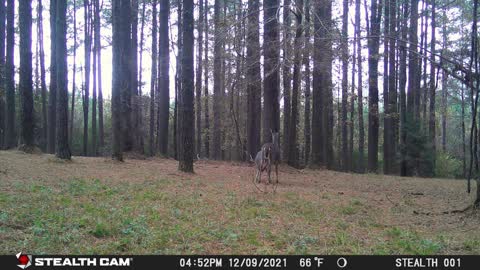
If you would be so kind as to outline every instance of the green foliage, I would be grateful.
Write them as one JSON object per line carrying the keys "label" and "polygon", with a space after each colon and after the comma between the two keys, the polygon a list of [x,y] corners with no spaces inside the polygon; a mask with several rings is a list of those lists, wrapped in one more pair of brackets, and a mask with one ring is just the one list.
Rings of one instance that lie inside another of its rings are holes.
{"label": "green foliage", "polygon": [[449,154],[442,151],[438,151],[436,156],[435,169],[435,176],[443,178],[463,178],[463,165],[462,161]]}
{"label": "green foliage", "polygon": [[407,135],[406,142],[406,159],[408,170],[408,175],[417,175],[425,177],[429,177],[433,176],[434,170],[434,162],[435,154],[433,150],[433,145],[429,138],[428,131],[427,129],[423,127],[420,121],[416,121],[412,119],[412,116],[409,116],[405,127]]}
{"label": "green foliage", "polygon": [[404,230],[397,227],[393,227],[393,228],[386,231],[386,235],[389,239],[386,241],[380,243],[375,247],[374,252],[376,254],[380,254],[384,255],[391,254],[404,254],[425,255],[438,254],[442,249],[444,245],[442,239],[436,240],[429,239],[420,237],[420,235],[414,231]]}

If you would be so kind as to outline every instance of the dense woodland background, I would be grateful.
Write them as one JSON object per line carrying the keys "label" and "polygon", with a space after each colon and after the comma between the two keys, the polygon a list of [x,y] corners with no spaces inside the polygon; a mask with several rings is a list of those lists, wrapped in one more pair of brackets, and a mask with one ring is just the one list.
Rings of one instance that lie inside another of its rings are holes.
{"label": "dense woodland background", "polygon": [[[271,131],[279,131],[281,135],[282,160],[298,169],[307,166],[362,173],[367,172],[414,176],[464,178],[478,175],[478,144],[477,107],[480,76],[477,24],[478,0],[342,0],[248,0],[184,0],[74,0],[62,1],[0,0],[0,146],[5,149],[19,148],[28,152],[41,150],[69,160],[72,155],[97,156],[110,155],[121,161],[126,151],[133,157],[160,155],[179,159],[181,171],[193,171],[194,159],[250,161],[264,142],[270,142]],[[111,89],[103,89],[105,70],[112,71]],[[112,62],[101,61],[104,51],[112,52]],[[47,24],[51,33],[44,31]]]}

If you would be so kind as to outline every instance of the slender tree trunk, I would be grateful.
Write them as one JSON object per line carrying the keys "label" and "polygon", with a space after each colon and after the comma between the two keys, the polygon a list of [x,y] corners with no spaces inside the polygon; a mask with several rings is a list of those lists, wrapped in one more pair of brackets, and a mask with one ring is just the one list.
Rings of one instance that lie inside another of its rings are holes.
{"label": "slender tree trunk", "polygon": [[342,32],[342,84],[341,82],[342,90],[342,97],[341,124],[341,129],[342,133],[341,135],[342,141],[341,145],[342,153],[341,161],[342,159],[342,170],[347,171],[349,170],[348,166],[350,162],[349,160],[348,147],[348,122],[347,124],[348,117],[348,113],[347,109],[348,103],[348,42],[348,0],[343,0]]}
{"label": "slender tree trunk", "polygon": [[407,174],[410,176],[417,167],[416,153],[414,152],[415,146],[413,143],[414,138],[413,135],[414,130],[418,123],[418,103],[416,99],[417,97],[417,85],[419,80],[418,71],[418,58],[417,51],[418,39],[417,35],[418,13],[418,0],[411,0],[410,7],[411,5],[409,36],[409,46],[408,81],[407,104],[407,126],[410,130],[406,135],[406,141],[407,153],[409,161],[407,163]]}
{"label": "slender tree trunk", "polygon": [[96,36],[97,59],[98,63],[97,64],[97,68],[98,76],[97,74],[98,84],[97,83],[98,91],[98,117],[99,143],[98,147],[99,147],[100,154],[103,154],[105,145],[104,138],[105,137],[104,132],[104,114],[103,99],[102,82],[101,49],[102,51],[101,44],[101,25],[100,21],[101,21],[100,13],[101,9],[100,4],[100,0],[95,0],[96,12],[95,17],[96,15],[95,24],[96,32],[97,38]]}
{"label": "slender tree trunk", "polygon": [[289,142],[288,161],[289,165],[295,167],[299,167],[298,160],[297,137],[298,113],[298,98],[299,90],[301,82],[301,52],[302,27],[302,23],[303,19],[302,15],[303,7],[303,0],[298,0],[296,3],[296,23],[296,32],[294,42],[294,60],[293,83],[291,105],[292,108],[288,134],[290,137],[288,141]]}
{"label": "slender tree trunk", "polygon": [[[55,27],[50,27],[51,48],[50,53],[50,82],[48,104],[48,140],[47,144],[48,152],[52,154],[55,153],[56,139],[56,128],[57,124],[56,109],[57,105],[56,102],[57,98],[56,87],[56,47],[56,31]],[[56,11],[56,4],[57,0],[50,0],[50,24],[51,26],[55,25]]]}
{"label": "slender tree trunk", "polygon": [[[96,157],[98,152],[97,141],[97,55],[96,50],[97,52],[96,43],[96,31],[95,27],[92,27],[92,32],[94,37],[93,44],[93,52],[92,75],[92,116],[91,114],[92,119],[91,134],[92,147],[91,154]],[[95,20],[95,14],[94,16],[92,26],[96,24]],[[94,10],[94,15],[96,11]],[[92,1],[95,2],[95,0]]]}
{"label": "slender tree trunk", "polygon": [[222,16],[221,11],[222,1],[218,0],[215,0],[214,9],[214,26],[215,30],[214,39],[214,84],[213,107],[213,148],[212,154],[214,159],[219,160],[222,158],[222,133],[223,128],[221,119],[223,115],[223,108],[222,104],[223,102],[224,90],[222,84],[222,77],[221,77],[223,50],[223,43],[224,37],[221,36],[222,34],[221,20]]}
{"label": "slender tree trunk", "polygon": [[310,157],[311,135],[311,121],[310,117],[311,107],[311,99],[310,95],[311,91],[310,54],[311,49],[310,38],[310,0],[305,0],[305,40],[303,62],[305,69],[304,77],[305,83],[305,113],[304,130],[305,150],[305,154],[304,158],[305,162],[305,165],[308,165]]}
{"label": "slender tree trunk", "polygon": [[201,150],[202,146],[201,137],[201,116],[202,106],[201,102],[202,78],[202,60],[203,54],[202,56],[203,46],[203,18],[204,14],[203,9],[203,0],[200,0],[199,3],[198,33],[198,48],[197,61],[196,84],[196,102],[195,100],[196,108],[195,112],[196,114],[196,153],[200,156],[202,151]]}
{"label": "slender tree trunk", "polygon": [[157,1],[153,0],[152,5],[152,49],[151,79],[150,90],[150,120],[149,125],[150,123],[149,136],[149,152],[150,156],[154,156],[156,152],[155,135],[155,93],[155,89],[157,74],[157,29],[158,25],[157,20]]}
{"label": "slender tree trunk", "polygon": [[68,68],[67,63],[67,52],[66,43],[67,23],[66,19],[67,11],[67,1],[56,1],[56,25],[55,23],[56,31],[56,62],[57,92],[58,96],[57,101],[57,116],[58,122],[56,138],[57,141],[56,146],[56,157],[63,159],[71,159],[71,153],[68,141],[69,140],[68,133],[68,83],[67,79],[68,77],[67,72]]}
{"label": "slender tree trunk", "polygon": [[384,60],[383,67],[384,70],[383,75],[383,97],[384,101],[383,105],[384,111],[384,119],[383,140],[384,144],[383,151],[383,170],[384,174],[392,174],[393,154],[390,149],[389,144],[392,139],[392,130],[390,118],[391,117],[389,105],[389,100],[388,96],[389,90],[389,84],[388,84],[390,75],[389,72],[389,40],[390,10],[390,4],[386,1],[384,9],[384,27],[383,31],[384,37],[384,51],[383,55]]}
{"label": "slender tree trunk", "polygon": [[379,124],[378,95],[378,69],[379,47],[379,41],[382,7],[382,0],[372,0],[371,9],[371,13],[369,35],[374,36],[368,40],[368,48],[369,56],[368,60],[369,72],[369,95],[368,99],[369,103],[368,134],[368,172],[378,172],[378,146]]}
{"label": "slender tree trunk", "polygon": [[[390,164],[389,173],[393,174],[397,173],[396,159],[398,136],[398,129],[397,90],[396,79],[397,81],[396,58],[396,38],[391,38],[389,42],[390,43],[389,52],[389,76],[388,109],[388,120],[389,122],[388,127],[391,128],[390,135],[387,147],[389,147],[390,158]],[[390,10],[390,26],[389,33],[391,37],[397,37],[396,27],[397,23],[397,5],[396,0],[389,0]]]}
{"label": "slender tree trunk", "polygon": [[83,155],[88,156],[88,139],[89,105],[90,96],[89,89],[90,82],[91,50],[91,40],[92,36],[91,17],[90,0],[84,0],[84,45],[85,67],[85,80],[83,102],[83,114],[84,118],[83,137]]}
{"label": "slender tree trunk", "polygon": [[289,160],[290,138],[289,133],[290,129],[291,99],[292,80],[291,75],[291,38],[290,29],[291,25],[290,8],[291,0],[283,0],[283,62],[282,66],[283,76],[283,97],[284,101],[283,130],[283,160],[287,161]]}
{"label": "slender tree trunk", "polygon": [[356,96],[355,91],[356,84],[355,80],[356,68],[357,57],[356,53],[357,43],[357,39],[359,39],[359,33],[357,33],[355,23],[353,23],[354,29],[353,47],[352,60],[351,86],[350,105],[350,119],[348,122],[349,131],[348,150],[348,156],[349,162],[348,167],[350,171],[355,171],[353,154],[354,136],[355,110],[355,100]]}
{"label": "slender tree trunk", "polygon": [[42,110],[42,124],[43,122],[42,131],[42,138],[43,150],[45,150],[47,142],[48,134],[48,125],[47,102],[47,94],[45,74],[46,73],[45,68],[45,56],[44,52],[43,31],[43,7],[42,2],[43,1],[39,0],[37,6],[37,10],[38,14],[37,17],[38,37],[37,35],[39,47],[40,69],[40,79]]}
{"label": "slender tree trunk", "polygon": [[361,15],[360,8],[361,0],[356,0],[355,5],[355,25],[357,36],[357,46],[358,72],[358,107],[358,111],[359,145],[359,152],[358,167],[358,171],[362,173],[365,172],[364,149],[364,143],[365,139],[364,130],[363,105],[363,70],[362,47],[362,43],[360,21]]}
{"label": "slender tree trunk", "polygon": [[406,136],[407,132],[406,123],[407,119],[406,104],[406,93],[407,67],[406,63],[407,55],[407,39],[408,21],[409,7],[408,2],[403,2],[403,14],[402,21],[401,38],[402,42],[399,43],[400,51],[399,83],[400,101],[400,151],[401,155],[400,170],[400,176],[406,176],[408,172],[407,163],[407,153]]}
{"label": "slender tree trunk", "polygon": [[5,20],[5,0],[0,0],[0,113],[0,150],[4,149],[5,145],[5,141],[6,131],[5,133],[6,125],[6,119],[5,114],[6,110],[5,97],[6,93],[4,80],[5,82],[5,25],[6,27]]}
{"label": "slender tree trunk", "polygon": [[[168,139],[170,104],[170,93],[169,87],[170,83],[169,78],[169,39],[168,24],[170,8],[168,0],[160,0],[160,10],[159,45],[159,71],[158,69],[159,74],[158,93],[159,105],[158,109],[159,133],[157,134],[159,142],[159,151],[163,156],[167,156],[168,152]],[[181,42],[180,45],[179,53],[181,52],[182,44]],[[181,85],[179,85],[178,90],[182,90]],[[177,66],[181,63],[177,61]],[[173,145],[176,146],[176,140]],[[176,106],[174,110],[178,110]],[[177,97],[176,98],[177,102],[179,101]],[[176,133],[174,139],[176,138]]]}
{"label": "slender tree trunk", "polygon": [[279,7],[279,0],[264,0],[264,72],[264,106],[263,129],[263,142],[270,142],[272,137],[271,132],[279,132],[280,130],[279,82],[279,58],[280,52],[279,29],[277,14]]}
{"label": "slender tree trunk", "polygon": [[208,62],[209,64],[208,51],[209,46],[208,15],[209,11],[208,0],[205,0],[205,7],[204,11],[205,13],[204,17],[205,21],[205,61],[205,69],[204,67],[205,72],[204,76],[205,92],[205,104],[204,108],[205,114],[205,141],[204,139],[205,147],[205,157],[210,158],[210,131],[209,108],[209,75],[208,70],[209,72],[209,67]]}
{"label": "slender tree trunk", "polygon": [[[173,135],[174,139],[173,143],[174,147],[174,158],[178,160],[181,152],[178,136],[179,136],[178,129],[179,122],[178,105],[181,100],[181,86],[182,88],[181,81],[181,64],[182,36],[183,33],[182,28],[182,4],[181,0],[178,0],[177,3],[178,8],[177,9],[177,34],[178,32],[177,39],[177,52],[175,84],[175,100],[174,123],[174,130]],[[161,36],[159,40],[162,40]]]}
{"label": "slender tree trunk", "polygon": [[183,153],[180,154],[179,165],[179,170],[181,171],[193,173],[193,158],[195,149],[194,140],[194,134],[195,130],[194,121],[194,57],[194,37],[193,33],[194,27],[194,15],[193,0],[183,0],[183,20],[182,29],[183,33],[182,50],[182,79],[181,98],[179,110],[180,116],[180,142]]}
{"label": "slender tree trunk", "polygon": [[[447,128],[447,93],[448,89],[447,82],[447,74],[444,70],[442,73],[442,104],[441,113],[442,111],[441,117],[442,139],[442,151],[446,152],[446,147],[447,141],[446,136]],[[444,22],[442,26],[442,50],[441,54],[444,58],[447,50],[448,37],[446,32],[447,28],[446,24],[448,23],[448,19],[446,13],[446,6],[444,6],[442,10],[442,15],[444,19]]]}
{"label": "slender tree trunk", "polygon": [[119,161],[123,161],[124,137],[124,122],[122,119],[124,111],[123,107],[125,104],[123,91],[128,91],[130,77],[128,72],[129,56],[130,24],[129,19],[130,5],[130,1],[121,0],[123,1],[112,1],[112,42],[113,46],[112,50],[113,54],[112,73],[112,128],[113,134],[112,157]]}
{"label": "slender tree trunk", "polygon": [[76,12],[76,0],[73,0],[73,27],[74,29],[73,34],[74,38],[73,57],[72,83],[71,109],[70,114],[69,138],[69,145],[73,147],[72,141],[73,143],[73,136],[74,118],[76,90],[76,63],[77,41],[77,33]]}
{"label": "slender tree trunk", "polygon": [[435,35],[436,27],[436,1],[432,0],[432,18],[431,27],[432,31],[431,44],[431,54],[432,62],[430,70],[430,101],[429,108],[430,112],[429,117],[429,132],[430,142],[432,145],[434,154],[436,150],[436,120],[435,109],[436,93],[435,95],[436,88],[435,71],[436,69],[434,64],[435,60],[435,49],[436,39]]}
{"label": "slender tree trunk", "polygon": [[260,51],[259,30],[258,26],[259,20],[259,2],[254,0],[249,0],[248,7],[247,42],[246,47],[247,45],[247,75],[247,117],[247,150],[249,157],[254,158],[260,147],[261,117],[261,86]]}
{"label": "slender tree trunk", "polygon": [[131,71],[131,76],[132,104],[133,110],[132,117],[133,139],[133,150],[138,153],[144,154],[143,127],[142,120],[141,99],[141,95],[139,94],[138,79],[138,11],[139,5],[138,0],[132,0],[131,3]]}

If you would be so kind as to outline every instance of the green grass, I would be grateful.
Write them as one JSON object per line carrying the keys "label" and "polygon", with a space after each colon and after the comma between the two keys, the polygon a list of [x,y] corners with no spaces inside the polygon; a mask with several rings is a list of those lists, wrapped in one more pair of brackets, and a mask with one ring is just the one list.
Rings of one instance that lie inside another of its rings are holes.
{"label": "green grass", "polygon": [[[207,184],[194,180],[179,180],[159,179],[136,183],[118,182],[114,185],[110,182],[97,179],[69,179],[59,182],[47,182],[37,178],[32,185],[13,184],[9,188],[9,192],[0,192],[0,254],[11,254],[21,251],[39,254],[198,254],[206,253],[225,254],[430,254],[442,252],[446,244],[442,239],[431,239],[417,232],[398,228],[386,228],[378,224],[377,213],[363,201],[353,197],[342,203],[330,202],[337,197],[322,195],[308,199],[299,194],[290,192],[264,195],[253,193],[240,194],[223,187],[225,183],[217,182]],[[478,255],[479,239],[463,242],[462,249]]]}

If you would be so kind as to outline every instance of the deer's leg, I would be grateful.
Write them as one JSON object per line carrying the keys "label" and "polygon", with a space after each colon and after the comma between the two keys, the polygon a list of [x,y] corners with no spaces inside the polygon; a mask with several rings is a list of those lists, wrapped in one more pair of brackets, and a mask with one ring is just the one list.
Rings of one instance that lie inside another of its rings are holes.
{"label": "deer's leg", "polygon": [[270,185],[271,181],[271,164],[269,161],[268,168],[268,182]]}
{"label": "deer's leg", "polygon": [[275,164],[276,176],[276,182],[278,185],[278,163]]}

